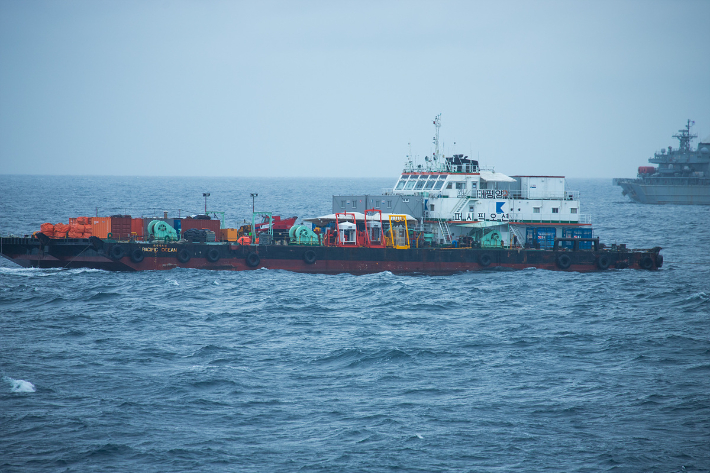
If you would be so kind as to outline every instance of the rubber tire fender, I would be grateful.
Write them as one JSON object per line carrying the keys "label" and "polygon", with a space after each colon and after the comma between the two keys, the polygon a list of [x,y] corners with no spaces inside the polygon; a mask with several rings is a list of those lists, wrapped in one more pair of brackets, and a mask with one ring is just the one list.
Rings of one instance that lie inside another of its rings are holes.
{"label": "rubber tire fender", "polygon": [[130,258],[134,263],[138,263],[142,262],[144,258],[144,254],[141,248],[134,248],[130,253]]}
{"label": "rubber tire fender", "polygon": [[220,253],[218,252],[220,251],[215,248],[211,248],[205,253],[205,257],[208,261],[213,263],[217,262],[220,258]]}
{"label": "rubber tire fender", "polygon": [[303,255],[303,259],[305,263],[310,265],[315,263],[316,261],[316,255],[314,251],[312,250],[307,250]]}
{"label": "rubber tire fender", "polygon": [[651,270],[653,267],[653,262],[652,258],[648,255],[644,255],[639,262],[640,267],[647,270]]}
{"label": "rubber tire fender", "polygon": [[176,256],[179,262],[182,263],[187,263],[191,258],[190,252],[187,249],[183,248],[178,251]]}
{"label": "rubber tire fender", "polygon": [[609,255],[603,254],[597,258],[596,264],[599,270],[604,270],[608,269],[611,263],[611,259]]}
{"label": "rubber tire fender", "polygon": [[568,269],[571,265],[572,261],[570,256],[564,253],[559,255],[556,259],[556,263],[559,268],[564,270]]}
{"label": "rubber tire fender", "polygon": [[114,260],[118,260],[122,259],[125,255],[125,251],[122,245],[114,245],[111,249],[109,253],[110,257]]}
{"label": "rubber tire fender", "polygon": [[253,252],[250,252],[245,259],[247,266],[252,267],[252,268],[257,267],[260,263],[260,258],[257,253]]}
{"label": "rubber tire fender", "polygon": [[489,253],[481,253],[483,254],[479,255],[478,261],[479,265],[483,267],[487,267],[492,263],[492,259]]}

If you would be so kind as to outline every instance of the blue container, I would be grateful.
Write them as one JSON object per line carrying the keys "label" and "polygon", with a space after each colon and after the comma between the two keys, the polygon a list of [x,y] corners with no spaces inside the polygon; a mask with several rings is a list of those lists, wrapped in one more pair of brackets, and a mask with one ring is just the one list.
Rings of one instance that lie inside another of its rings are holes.
{"label": "blue container", "polygon": [[[572,228],[570,229],[565,229],[563,234],[565,238],[592,238],[592,228]],[[592,242],[579,242],[579,249],[592,249]],[[561,242],[561,246],[571,249],[573,248],[573,242]]]}
{"label": "blue container", "polygon": [[556,234],[556,229],[553,227],[528,227],[526,231],[526,243],[533,247],[537,247],[536,244],[538,244],[540,249],[551,249],[554,245],[554,241]]}
{"label": "blue container", "polygon": [[173,223],[173,227],[176,231],[178,236],[178,239],[181,239],[181,219],[174,219]]}

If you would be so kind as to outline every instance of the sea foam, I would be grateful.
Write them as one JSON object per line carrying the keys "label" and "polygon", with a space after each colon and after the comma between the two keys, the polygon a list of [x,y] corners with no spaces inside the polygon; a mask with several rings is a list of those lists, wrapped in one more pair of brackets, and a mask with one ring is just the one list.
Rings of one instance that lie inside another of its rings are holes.
{"label": "sea foam", "polygon": [[11,387],[11,392],[22,393],[33,392],[37,391],[35,387],[31,382],[24,380],[18,380],[8,377],[3,377],[3,380],[9,383]]}

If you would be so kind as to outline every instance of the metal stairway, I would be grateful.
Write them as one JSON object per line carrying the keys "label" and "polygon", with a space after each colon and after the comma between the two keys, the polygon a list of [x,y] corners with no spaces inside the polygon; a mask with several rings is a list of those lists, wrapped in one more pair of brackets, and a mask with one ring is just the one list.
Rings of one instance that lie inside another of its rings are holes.
{"label": "metal stairway", "polygon": [[452,215],[456,215],[455,214],[460,212],[463,207],[467,204],[469,200],[468,196],[464,197],[463,196],[455,206],[453,210]]}
{"label": "metal stairway", "polygon": [[444,243],[449,245],[452,241],[452,236],[447,222],[446,221],[442,221],[442,219],[438,220],[440,230],[440,234],[444,237]]}

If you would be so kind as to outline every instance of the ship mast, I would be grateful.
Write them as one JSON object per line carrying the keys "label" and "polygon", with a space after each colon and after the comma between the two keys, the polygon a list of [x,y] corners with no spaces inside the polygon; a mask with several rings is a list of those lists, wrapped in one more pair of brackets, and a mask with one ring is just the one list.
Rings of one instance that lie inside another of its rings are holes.
{"label": "ship mast", "polygon": [[679,130],[678,134],[672,135],[679,140],[679,151],[684,152],[690,152],[690,143],[693,138],[697,138],[697,134],[693,135],[690,132],[690,128],[696,123],[688,119],[685,129]]}
{"label": "ship mast", "polygon": [[433,142],[435,145],[435,150],[433,158],[435,165],[437,169],[439,164],[438,160],[440,156],[439,151],[439,129],[441,125],[440,116],[441,118],[441,113],[435,117],[433,123],[435,126],[435,137],[433,138]]}

